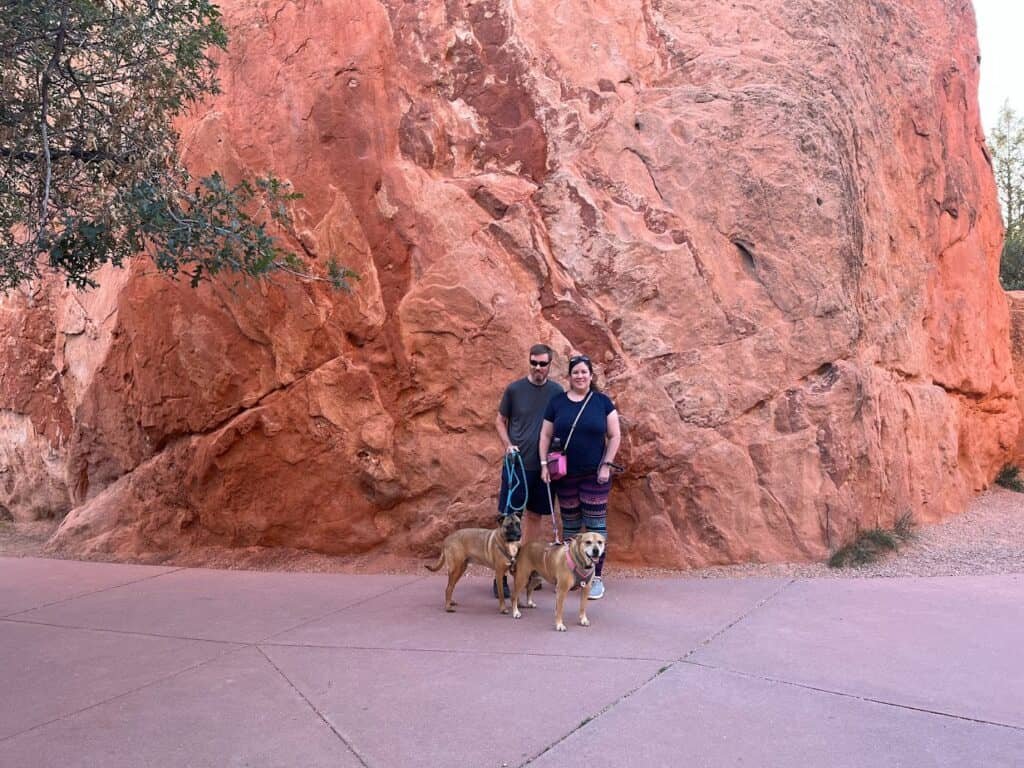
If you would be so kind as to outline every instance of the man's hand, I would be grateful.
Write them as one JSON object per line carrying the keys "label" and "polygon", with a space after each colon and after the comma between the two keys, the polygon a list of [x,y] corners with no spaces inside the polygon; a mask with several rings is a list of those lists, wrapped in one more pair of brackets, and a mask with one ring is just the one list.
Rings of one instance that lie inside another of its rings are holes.
{"label": "man's hand", "polygon": [[519,449],[517,445],[509,445],[506,449],[506,455],[514,454],[519,452]]}

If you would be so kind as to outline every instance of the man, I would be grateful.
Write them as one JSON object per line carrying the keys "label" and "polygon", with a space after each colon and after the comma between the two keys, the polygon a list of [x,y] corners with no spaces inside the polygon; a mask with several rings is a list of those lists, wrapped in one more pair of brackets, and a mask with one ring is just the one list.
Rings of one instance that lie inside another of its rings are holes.
{"label": "man", "polygon": [[[563,392],[563,387],[548,379],[554,353],[546,344],[535,344],[529,351],[529,375],[508,384],[500,402],[495,424],[499,436],[505,447],[506,455],[518,453],[525,469],[525,482],[512,480],[513,489],[510,497],[508,473],[503,470],[498,502],[499,515],[505,515],[511,508],[522,508],[525,500],[526,508],[523,525],[523,542],[538,539],[542,525],[542,516],[552,515],[548,490],[540,477],[541,459],[538,448],[540,432],[546,407],[552,397]],[[509,593],[506,583],[503,588],[507,597]],[[493,590],[497,596],[497,583]]]}

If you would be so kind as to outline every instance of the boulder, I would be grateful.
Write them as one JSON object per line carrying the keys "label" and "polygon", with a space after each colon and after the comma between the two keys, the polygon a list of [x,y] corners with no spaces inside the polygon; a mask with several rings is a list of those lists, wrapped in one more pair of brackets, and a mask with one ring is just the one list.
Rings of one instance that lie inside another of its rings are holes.
{"label": "boulder", "polygon": [[196,290],[158,276],[146,261],[101,275],[101,290],[79,295],[49,284],[2,300],[0,502],[19,517],[68,513],[51,546],[70,554],[155,559],[206,547],[280,546],[343,554],[427,554],[453,528],[493,518],[502,450],[492,425],[502,388],[525,371],[527,348],[539,340],[556,348],[554,375],[564,382],[569,352],[587,352],[622,416],[624,474],[617,478],[610,509],[610,557],[614,562],[663,566],[821,558],[860,527],[885,526],[907,511],[926,523],[957,513],[990,482],[1016,442],[1020,418],[1010,354],[1008,307],[997,278],[1002,225],[977,105],[978,52],[971,4],[944,0],[706,2],[658,0],[643,3],[351,0],[285,4],[228,0],[223,7],[233,40],[220,72],[223,91],[181,127],[189,164],[198,173],[218,168],[230,178],[271,171],[302,192],[286,242],[319,266],[332,256],[361,275],[349,295],[284,275],[258,284],[222,276]]}
{"label": "boulder", "polygon": [[[1019,393],[1024,391],[1024,291],[1008,291],[1007,296],[1009,301],[1011,326],[1010,333],[1015,382]],[[1024,428],[1018,433],[1011,455],[1007,457],[1007,463],[1015,464],[1020,468],[1024,468]],[[1021,422],[1024,427],[1024,400],[1018,399],[1018,406],[1021,410]]]}

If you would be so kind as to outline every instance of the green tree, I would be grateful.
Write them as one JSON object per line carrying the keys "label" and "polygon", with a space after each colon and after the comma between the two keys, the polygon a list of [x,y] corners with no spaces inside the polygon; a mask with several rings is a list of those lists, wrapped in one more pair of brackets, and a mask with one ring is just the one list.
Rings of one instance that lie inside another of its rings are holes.
{"label": "green tree", "polygon": [[0,0],[0,285],[0,293],[35,277],[47,264],[77,287],[95,284],[90,274],[106,262],[121,266],[129,256],[148,254],[161,271],[186,277],[194,284],[225,269],[256,277],[281,270],[345,287],[353,274],[331,260],[323,277],[313,277],[296,254],[281,246],[272,229],[290,226],[288,203],[299,195],[272,176],[230,184],[218,173],[194,180],[180,162],[179,138],[173,122],[203,98],[218,91],[211,49],[226,49],[227,36],[218,7],[207,0]]}
{"label": "green tree", "polygon": [[1006,102],[1000,111],[998,119],[989,139],[997,188],[1005,225],[1005,237],[1000,266],[1000,281],[1006,290],[1024,290],[1024,121]]}
{"label": "green tree", "polygon": [[1013,231],[1007,230],[1001,255],[1000,268],[1000,282],[1005,290],[1024,290],[1024,235],[1019,228]]}

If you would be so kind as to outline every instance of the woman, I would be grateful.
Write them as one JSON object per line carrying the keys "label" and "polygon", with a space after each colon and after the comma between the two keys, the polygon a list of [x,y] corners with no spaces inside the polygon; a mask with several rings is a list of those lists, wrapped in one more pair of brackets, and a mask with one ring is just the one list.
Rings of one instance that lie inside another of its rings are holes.
{"label": "woman", "polygon": [[[581,528],[607,536],[606,518],[612,466],[621,440],[618,415],[612,400],[597,389],[591,361],[586,355],[576,355],[569,359],[570,390],[550,399],[545,413],[539,443],[540,457],[546,457],[553,437],[558,438],[567,458],[567,475],[553,483],[560,506],[563,538],[567,539],[580,532]],[[590,590],[590,599],[600,599],[604,594],[602,574],[605,557],[603,553],[596,566],[595,577]],[[547,463],[541,462],[541,479],[546,483],[551,482]]]}

